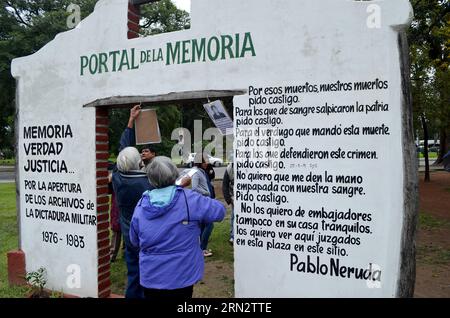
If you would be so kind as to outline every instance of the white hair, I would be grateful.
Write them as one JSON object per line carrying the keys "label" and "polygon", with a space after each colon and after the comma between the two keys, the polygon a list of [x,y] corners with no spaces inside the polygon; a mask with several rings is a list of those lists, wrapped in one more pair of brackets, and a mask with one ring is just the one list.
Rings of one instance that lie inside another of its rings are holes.
{"label": "white hair", "polygon": [[137,149],[133,147],[127,147],[122,150],[119,154],[117,158],[117,167],[120,172],[124,172],[135,171],[140,170],[141,158],[139,153]]}
{"label": "white hair", "polygon": [[170,158],[162,156],[156,156],[147,167],[147,176],[151,184],[156,188],[162,188],[170,186],[175,184],[175,182],[179,176],[179,173],[177,168],[173,163]]}

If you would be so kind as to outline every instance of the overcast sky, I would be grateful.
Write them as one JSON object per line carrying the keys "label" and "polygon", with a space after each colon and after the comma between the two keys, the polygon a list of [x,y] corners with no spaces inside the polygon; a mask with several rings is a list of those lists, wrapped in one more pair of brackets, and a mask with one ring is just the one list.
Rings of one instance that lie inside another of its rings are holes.
{"label": "overcast sky", "polygon": [[191,0],[172,0],[176,5],[179,9],[182,9],[188,12],[190,12],[190,4]]}

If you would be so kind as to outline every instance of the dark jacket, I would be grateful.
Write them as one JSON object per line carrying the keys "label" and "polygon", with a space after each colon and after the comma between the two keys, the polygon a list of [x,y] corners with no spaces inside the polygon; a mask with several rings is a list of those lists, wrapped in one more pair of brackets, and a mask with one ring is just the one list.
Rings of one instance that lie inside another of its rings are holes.
{"label": "dark jacket", "polygon": [[229,175],[234,173],[233,172],[233,168],[232,164],[230,164],[225,171],[223,179],[222,187],[223,193],[224,198],[227,203],[227,204],[231,204],[233,201],[233,197],[234,197],[233,193],[234,181],[234,175]]}
{"label": "dark jacket", "polygon": [[214,187],[215,171],[213,165],[212,166],[209,162],[206,171],[208,177],[210,192],[210,197],[214,199],[216,198],[215,188]]}
{"label": "dark jacket", "polygon": [[135,130],[127,127],[123,132],[120,139],[119,148],[119,152],[123,150],[124,148],[129,147],[135,146],[136,139],[135,134]]}
{"label": "dark jacket", "polygon": [[208,175],[210,181],[213,182],[215,178],[215,172],[214,168],[212,164],[208,163],[207,166],[206,171]]}
{"label": "dark jacket", "polygon": [[122,225],[128,226],[128,231],[126,228],[121,230],[128,232],[133,213],[136,206],[145,191],[151,190],[155,189],[150,183],[145,173],[138,171],[134,171],[126,173],[122,173],[117,170],[115,170],[112,178],[114,191],[116,195],[116,199],[120,212],[120,217]]}
{"label": "dark jacket", "polygon": [[[120,212],[120,227],[122,231],[125,243],[130,248],[129,235],[129,230],[131,221],[135,208],[143,193],[148,190],[153,190],[154,188],[150,183],[144,171],[132,171],[125,173],[118,171],[117,167],[114,167],[112,178],[112,183],[116,201]],[[122,133],[120,141],[119,152],[127,147],[134,146],[135,142],[135,130],[127,127]]]}

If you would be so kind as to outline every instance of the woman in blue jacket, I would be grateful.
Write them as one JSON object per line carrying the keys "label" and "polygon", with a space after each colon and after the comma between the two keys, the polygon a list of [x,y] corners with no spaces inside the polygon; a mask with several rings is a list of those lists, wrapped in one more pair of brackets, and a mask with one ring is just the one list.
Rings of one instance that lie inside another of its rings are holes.
{"label": "woman in blue jacket", "polygon": [[175,182],[179,175],[176,167],[168,157],[156,157],[150,165],[147,174],[150,181],[156,189],[145,192],[135,209],[130,228],[130,240],[133,245],[140,250],[140,280],[146,298],[172,297],[191,298],[194,284],[201,280],[204,270],[204,259],[199,240],[201,224],[220,221],[225,217],[225,208],[220,202],[192,191],[175,186]]}

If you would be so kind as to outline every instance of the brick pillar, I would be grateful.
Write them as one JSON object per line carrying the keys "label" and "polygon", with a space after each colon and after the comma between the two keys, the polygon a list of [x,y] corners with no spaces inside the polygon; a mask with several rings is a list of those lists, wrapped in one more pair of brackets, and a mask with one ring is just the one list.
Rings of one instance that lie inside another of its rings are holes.
{"label": "brick pillar", "polygon": [[10,286],[21,285],[26,285],[26,281],[25,278],[26,274],[25,255],[23,251],[19,250],[7,252],[8,281]]}
{"label": "brick pillar", "polygon": [[136,5],[134,5],[129,2],[128,7],[128,39],[138,38],[139,36],[140,27],[139,22],[141,17],[140,12],[140,6]]}
{"label": "brick pillar", "polygon": [[110,269],[110,241],[109,237],[110,233],[109,212],[108,181],[108,163],[109,153],[108,149],[109,145],[108,130],[109,121],[108,116],[108,109],[104,109],[96,108],[96,169],[97,191],[97,231],[98,253],[98,293],[100,298],[105,298],[110,296],[111,292]]}

